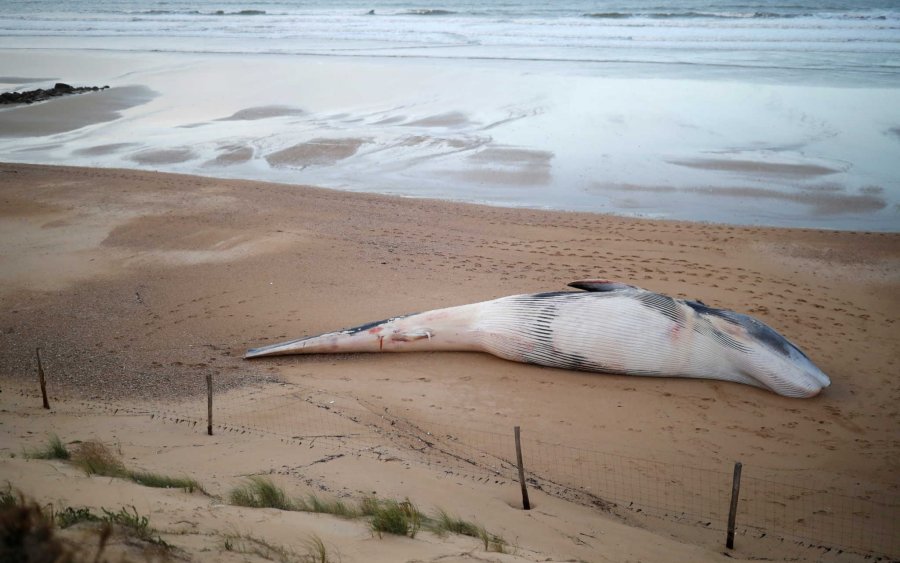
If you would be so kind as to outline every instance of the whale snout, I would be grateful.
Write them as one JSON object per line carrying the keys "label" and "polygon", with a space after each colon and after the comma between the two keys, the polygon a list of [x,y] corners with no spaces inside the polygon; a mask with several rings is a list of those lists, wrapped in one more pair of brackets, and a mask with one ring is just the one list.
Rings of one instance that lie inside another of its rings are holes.
{"label": "whale snout", "polygon": [[809,368],[807,372],[807,375],[812,378],[818,383],[821,389],[827,388],[831,385],[831,381],[829,377],[816,366],[810,362]]}
{"label": "whale snout", "polygon": [[807,394],[801,396],[810,397],[817,395],[824,389],[831,385],[830,378],[804,355],[803,357],[795,360],[798,369],[803,372],[802,374],[795,379],[805,385],[801,386],[806,390]]}
{"label": "whale snout", "polygon": [[800,398],[810,398],[816,396],[830,385],[830,380],[825,374],[813,366],[815,371],[807,371],[803,376],[795,378],[792,386],[791,392],[784,394]]}
{"label": "whale snout", "polygon": [[749,375],[764,387],[784,396],[798,398],[810,398],[817,395],[831,384],[830,378],[798,349],[792,347],[787,354],[775,353],[767,350],[758,357]]}
{"label": "whale snout", "polygon": [[751,377],[761,386],[784,396],[799,398],[814,397],[831,384],[830,378],[802,351],[794,344],[769,326],[752,317],[729,312],[728,319],[742,326],[746,331],[742,339],[746,356],[745,370],[744,374]]}

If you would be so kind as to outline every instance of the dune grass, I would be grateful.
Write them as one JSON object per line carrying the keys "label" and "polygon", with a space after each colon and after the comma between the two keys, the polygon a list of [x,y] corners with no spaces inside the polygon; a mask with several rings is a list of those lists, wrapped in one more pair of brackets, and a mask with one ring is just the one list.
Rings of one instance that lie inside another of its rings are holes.
{"label": "dune grass", "polygon": [[287,497],[283,490],[266,478],[258,476],[249,477],[249,482],[235,488],[230,493],[229,498],[231,503],[238,506],[261,508],[274,508],[282,510],[297,510],[296,504]]}
{"label": "dune grass", "polygon": [[450,533],[476,538],[482,541],[486,552],[508,553],[508,544],[503,537],[489,532],[482,526],[449,514],[442,509],[437,509],[434,516],[428,519],[426,523],[427,529],[439,535]]}
{"label": "dune grass", "polygon": [[0,490],[0,510],[5,510],[13,507],[17,505],[18,501],[17,497],[12,491],[11,485],[8,482],[5,490]]}
{"label": "dune grass", "polygon": [[191,493],[195,491],[206,492],[195,479],[187,477],[175,477],[149,472],[144,472],[128,471],[128,478],[137,483],[145,486],[157,488],[173,488],[182,489]]}
{"label": "dune grass", "polygon": [[311,494],[306,497],[296,500],[294,509],[300,511],[326,514],[330,514],[341,518],[352,519],[362,516],[361,511],[357,508],[350,506],[339,500],[335,500],[329,501],[321,499],[315,495]]}
{"label": "dune grass", "polygon": [[14,494],[9,486],[0,496],[0,558],[4,561],[48,561],[69,563],[75,561],[76,551],[57,536],[52,518],[48,517],[37,503],[27,500],[20,494]]}
{"label": "dune grass", "polygon": [[313,533],[304,543],[307,550],[307,560],[311,563],[329,563],[328,551],[322,539]]}
{"label": "dune grass", "polygon": [[483,528],[471,522],[450,515],[442,509],[437,509],[434,517],[429,520],[429,529],[440,535],[447,533],[469,536],[469,537],[480,538]]}
{"label": "dune grass", "polygon": [[439,535],[458,534],[480,539],[486,551],[505,553],[508,545],[502,537],[488,532],[484,527],[451,515],[441,509],[437,509],[433,517],[425,516],[408,498],[403,501],[378,499],[373,497],[364,497],[356,507],[338,500],[327,501],[311,494],[304,498],[292,499],[279,487],[266,477],[254,476],[230,491],[229,498],[232,505],[329,514],[346,519],[368,518],[371,531],[380,537],[384,534],[402,535],[414,538],[422,528]]}
{"label": "dune grass", "polygon": [[84,470],[87,475],[96,475],[122,478],[127,477],[127,471],[123,464],[103,443],[96,441],[87,441],[80,444],[72,458],[74,464]]}
{"label": "dune grass", "polygon": [[[66,507],[61,510],[47,512],[37,503],[27,499],[22,494],[14,493],[9,483],[5,490],[0,490],[0,561],[52,561],[58,563],[71,563],[91,561],[105,561],[103,554],[108,539],[115,529],[127,538],[140,540],[166,553],[172,547],[161,539],[147,517],[140,515],[133,506],[130,511],[124,507],[116,512],[102,508],[104,514],[100,517],[87,508]],[[58,530],[72,526],[81,522],[90,522],[99,527],[98,545],[90,546],[60,539],[57,534]]]}
{"label": "dune grass", "polygon": [[87,508],[64,507],[64,508],[54,513],[53,518],[56,524],[59,528],[64,529],[82,522],[95,522],[102,519],[96,515]]}
{"label": "dune grass", "polygon": [[192,493],[196,491],[206,494],[202,486],[194,479],[187,477],[175,477],[149,472],[128,470],[121,461],[105,444],[95,441],[82,442],[72,457],[72,461],[76,466],[80,467],[89,475],[99,475],[127,479],[144,486],[159,488],[177,488]]}
{"label": "dune grass", "polygon": [[24,452],[24,457],[32,459],[50,459],[69,460],[71,456],[65,445],[61,442],[60,438],[55,434],[51,434],[47,444],[41,449]]}
{"label": "dune grass", "polygon": [[125,530],[129,536],[135,537],[143,541],[165,548],[172,547],[161,538],[153,527],[151,527],[147,516],[141,516],[133,505],[130,512],[125,506],[116,512],[101,508],[104,515],[101,519],[110,524],[114,524],[119,526]]}
{"label": "dune grass", "polygon": [[507,553],[508,544],[503,537],[489,533],[485,528],[480,527],[478,536],[483,542],[485,551],[501,553]]}
{"label": "dune grass", "polygon": [[247,482],[232,489],[229,495],[230,502],[234,505],[259,508],[274,508],[283,510],[329,514],[347,519],[365,517],[370,518],[372,530],[377,534],[389,533],[414,537],[421,527],[423,516],[408,500],[403,502],[379,500],[371,498],[364,499],[358,507],[352,507],[340,500],[326,501],[312,494],[304,498],[290,499],[286,493],[269,479],[261,476],[252,476]]}
{"label": "dune grass", "polygon": [[397,535],[405,535],[414,538],[422,526],[423,516],[407,498],[405,501],[400,502],[393,500],[383,500],[378,502],[370,521],[371,529],[381,537],[384,532]]}
{"label": "dune grass", "polygon": [[226,551],[248,555],[253,555],[269,561],[276,561],[280,563],[329,563],[333,560],[329,556],[328,550],[320,536],[313,535],[303,542],[306,553],[298,553],[292,549],[277,545],[260,538],[247,534],[229,534],[223,537],[223,547]]}
{"label": "dune grass", "polygon": [[294,552],[282,546],[276,545],[259,538],[246,534],[229,534],[223,538],[223,548],[227,551],[247,555],[252,555],[270,561],[276,561],[280,563],[289,563],[298,559]]}
{"label": "dune grass", "polygon": [[274,508],[283,510],[329,514],[348,519],[358,518],[363,515],[359,509],[349,506],[340,500],[326,501],[312,494],[304,498],[290,499],[286,493],[269,479],[261,476],[248,477],[247,482],[232,489],[229,495],[230,504],[241,506],[261,508]]}

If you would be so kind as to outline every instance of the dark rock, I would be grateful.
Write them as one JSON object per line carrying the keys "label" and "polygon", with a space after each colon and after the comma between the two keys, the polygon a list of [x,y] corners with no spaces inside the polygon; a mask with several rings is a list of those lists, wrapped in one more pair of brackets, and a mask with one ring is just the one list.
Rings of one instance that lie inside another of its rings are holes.
{"label": "dark rock", "polygon": [[56,83],[52,89],[45,90],[40,88],[33,90],[21,92],[8,92],[0,93],[0,105],[5,104],[29,104],[47,100],[56,97],[73,94],[78,94],[88,92],[93,92],[108,89],[109,85],[101,87],[96,86],[90,87],[74,87],[65,83]]}

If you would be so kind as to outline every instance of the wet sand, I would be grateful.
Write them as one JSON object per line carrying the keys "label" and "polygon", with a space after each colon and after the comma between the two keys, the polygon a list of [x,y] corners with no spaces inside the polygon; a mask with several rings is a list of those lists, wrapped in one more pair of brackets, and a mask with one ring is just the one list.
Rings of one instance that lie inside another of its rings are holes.
{"label": "wet sand", "polygon": [[[818,86],[704,79],[609,76],[601,66],[560,65],[537,61],[442,60],[442,64],[406,58],[147,52],[5,49],[2,54],[8,77],[53,76],[70,83],[111,85],[108,91],[0,110],[0,161],[136,169],[319,186],[345,190],[513,206],[739,224],[895,232],[900,221],[900,192],[896,180],[897,119],[889,108],[900,105],[900,89],[842,85]],[[606,189],[629,185],[639,189]]]}
{"label": "wet sand", "polygon": [[[900,490],[897,424],[900,385],[895,377],[900,356],[896,323],[900,315],[900,234],[759,228],[644,220],[593,214],[510,209],[334,191],[305,187],[124,170],[0,164],[0,344],[0,376],[9,381],[32,381],[34,346],[42,346],[53,365],[54,384],[103,401],[191,396],[203,393],[203,375],[213,373],[225,388],[274,379],[299,382],[441,424],[504,429],[515,424],[563,443],[668,463],[728,466],[733,460],[840,494],[896,495]],[[449,353],[282,358],[249,363],[239,359],[246,348],[408,313],[522,293],[563,289],[570,280],[609,278],[755,315],[795,342],[831,377],[833,385],[817,398],[799,401],[730,382],[641,378],[572,372],[512,363],[483,354]],[[658,535],[653,546],[604,528],[616,541],[618,556],[649,560],[665,552],[680,560],[721,558],[713,546],[702,552]],[[4,475],[23,475],[27,469],[5,461]],[[107,436],[116,423],[112,417],[95,432]],[[548,552],[585,558],[584,551],[561,549]]]}
{"label": "wet sand", "polygon": [[88,126],[112,121],[121,117],[121,111],[146,103],[155,97],[156,93],[144,86],[121,86],[101,91],[78,94],[31,105],[18,106],[4,110],[0,124],[0,137],[35,137],[49,135],[71,131]]}

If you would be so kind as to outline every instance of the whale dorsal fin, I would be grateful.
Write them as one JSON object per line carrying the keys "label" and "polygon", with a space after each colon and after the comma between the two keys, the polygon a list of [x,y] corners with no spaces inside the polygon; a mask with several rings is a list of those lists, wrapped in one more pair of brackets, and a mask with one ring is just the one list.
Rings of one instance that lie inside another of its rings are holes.
{"label": "whale dorsal fin", "polygon": [[571,287],[591,292],[605,292],[618,291],[628,289],[636,289],[635,287],[624,283],[597,279],[599,280],[580,280],[572,282],[568,284]]}

